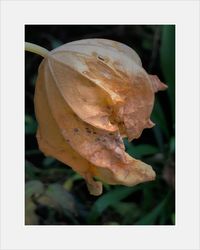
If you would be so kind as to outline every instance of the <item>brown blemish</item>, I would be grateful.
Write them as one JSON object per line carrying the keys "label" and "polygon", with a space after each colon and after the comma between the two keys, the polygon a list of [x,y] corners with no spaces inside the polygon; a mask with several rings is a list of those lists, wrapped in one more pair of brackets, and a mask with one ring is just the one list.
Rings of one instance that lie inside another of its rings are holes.
{"label": "brown blemish", "polygon": [[92,131],[87,127],[85,128],[87,133],[91,133]]}
{"label": "brown blemish", "polygon": [[107,109],[110,110],[111,110],[111,107],[110,106],[106,106]]}
{"label": "brown blemish", "polygon": [[105,60],[103,57],[99,56],[97,58],[102,61],[106,61]]}
{"label": "brown blemish", "polygon": [[79,129],[78,128],[74,128],[74,132],[77,132],[75,133],[79,132]]}

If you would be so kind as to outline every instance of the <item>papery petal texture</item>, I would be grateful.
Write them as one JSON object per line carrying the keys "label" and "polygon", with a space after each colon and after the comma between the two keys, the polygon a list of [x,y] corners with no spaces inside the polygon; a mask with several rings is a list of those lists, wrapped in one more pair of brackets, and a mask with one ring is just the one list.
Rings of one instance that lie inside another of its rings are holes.
{"label": "papery petal texture", "polygon": [[[130,141],[139,137],[145,128],[150,128],[155,125],[150,119],[151,114],[154,102],[154,94],[159,90],[164,90],[166,87],[157,77],[148,75],[142,67],[141,60],[134,50],[123,44],[113,41],[102,39],[87,39],[68,43],[50,52],[40,65],[35,94],[35,111],[38,124],[37,140],[41,151],[50,156],[54,157],[73,168],[77,172],[86,180],[90,193],[94,195],[100,195],[102,192],[102,186],[101,181],[110,184],[120,184],[128,186],[132,186],[142,182],[153,180],[156,176],[151,166],[131,157],[126,153],[122,138],[127,136]],[[100,181],[95,181],[94,177],[98,178]]]}

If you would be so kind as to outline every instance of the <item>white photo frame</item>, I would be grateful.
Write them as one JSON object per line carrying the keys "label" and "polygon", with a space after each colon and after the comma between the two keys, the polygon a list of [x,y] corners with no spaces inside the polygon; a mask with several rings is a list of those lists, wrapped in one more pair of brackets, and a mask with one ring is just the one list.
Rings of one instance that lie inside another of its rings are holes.
{"label": "white photo frame", "polygon": [[[145,249],[200,249],[199,213],[200,209],[199,202],[199,165],[199,127],[199,103],[199,46],[200,42],[199,35],[199,1],[85,1],[30,1],[6,0],[1,2],[1,249],[61,249]],[[176,226],[170,226],[54,226],[24,226],[24,219],[24,28],[24,24],[176,24]]]}

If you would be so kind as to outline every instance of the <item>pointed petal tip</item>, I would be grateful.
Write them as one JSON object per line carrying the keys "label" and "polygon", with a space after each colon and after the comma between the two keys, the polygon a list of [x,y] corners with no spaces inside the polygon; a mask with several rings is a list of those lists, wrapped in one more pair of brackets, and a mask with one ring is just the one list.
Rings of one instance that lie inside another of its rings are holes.
{"label": "pointed petal tip", "polygon": [[155,126],[156,124],[149,119],[147,122],[146,126],[148,127],[146,128],[151,128]]}
{"label": "pointed petal tip", "polygon": [[164,90],[168,89],[168,86],[167,85],[160,81],[159,86],[159,90]]}
{"label": "pointed petal tip", "polygon": [[137,185],[137,184],[146,182],[155,180],[156,176],[156,174],[152,167],[149,165],[139,160],[135,160],[134,158],[134,167],[133,167],[131,172],[129,172],[129,175],[125,177],[123,185],[130,186],[132,186]]}
{"label": "pointed petal tip", "polygon": [[167,85],[160,81],[160,80],[157,75],[149,75],[150,79],[152,84],[153,90],[155,93],[159,91],[163,91],[167,89],[168,87]]}
{"label": "pointed petal tip", "polygon": [[148,177],[148,181],[152,181],[156,179],[156,174],[154,170],[153,171],[153,167],[151,170],[151,173]]}
{"label": "pointed petal tip", "polygon": [[156,176],[156,174],[152,167],[149,165],[143,162],[140,162],[141,173],[143,176],[143,181],[141,182],[146,182],[155,180]]}

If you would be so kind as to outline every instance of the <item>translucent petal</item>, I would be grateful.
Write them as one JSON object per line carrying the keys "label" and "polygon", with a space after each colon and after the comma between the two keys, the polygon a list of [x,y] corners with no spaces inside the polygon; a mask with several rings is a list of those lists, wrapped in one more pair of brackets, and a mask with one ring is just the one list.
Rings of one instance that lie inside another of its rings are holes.
{"label": "translucent petal", "polygon": [[[49,68],[54,78],[55,83],[63,97],[67,103],[78,116],[84,121],[94,126],[111,132],[116,130],[119,128],[115,125],[111,124],[110,119],[112,113],[111,106],[109,103],[108,98],[103,90],[94,84],[89,80],[67,65],[50,57],[46,60],[48,60]],[[70,55],[65,58],[70,61]]]}

